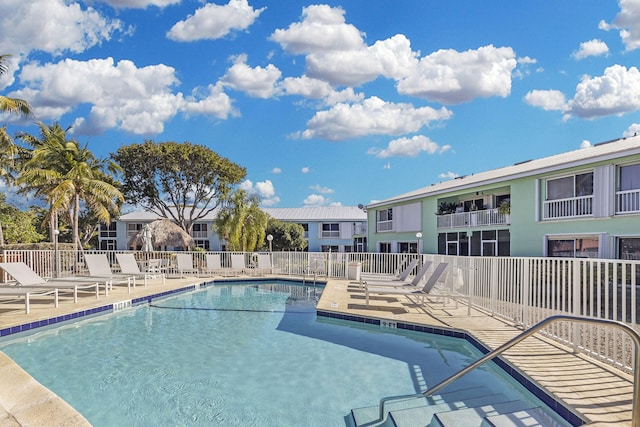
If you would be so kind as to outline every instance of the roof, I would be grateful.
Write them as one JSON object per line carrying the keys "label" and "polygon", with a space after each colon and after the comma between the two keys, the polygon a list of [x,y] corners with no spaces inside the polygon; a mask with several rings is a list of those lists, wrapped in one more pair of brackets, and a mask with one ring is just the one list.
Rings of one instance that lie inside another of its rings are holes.
{"label": "roof", "polygon": [[442,193],[489,184],[566,169],[578,166],[627,156],[640,154],[640,136],[635,136],[605,142],[568,152],[543,158],[521,162],[509,166],[469,175],[438,183],[367,205],[367,208],[381,206],[399,202],[412,200]]}
{"label": "roof", "polygon": [[[350,206],[331,206],[329,207],[313,207],[291,208],[263,208],[262,210],[272,217],[282,221],[298,222],[311,221],[367,221],[367,214],[361,208]],[[146,211],[135,211],[120,216],[119,220],[125,222],[149,222],[162,218],[154,213]],[[198,221],[211,221],[215,220],[216,210]]]}

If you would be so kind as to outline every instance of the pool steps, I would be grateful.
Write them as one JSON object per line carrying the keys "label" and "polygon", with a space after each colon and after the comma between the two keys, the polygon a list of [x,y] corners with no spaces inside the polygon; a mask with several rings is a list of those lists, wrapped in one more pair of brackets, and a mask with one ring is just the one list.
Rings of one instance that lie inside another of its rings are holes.
{"label": "pool steps", "polygon": [[377,421],[379,414],[379,405],[355,409],[351,411],[352,420],[354,427],[412,427],[418,425],[434,427],[457,427],[461,426],[498,427],[532,426],[555,427],[567,426],[552,418],[544,409],[537,407],[531,407],[527,402],[516,400],[510,400],[502,393],[492,394],[486,387],[477,387],[448,392],[427,398],[406,399],[389,403],[387,415],[383,421]]}

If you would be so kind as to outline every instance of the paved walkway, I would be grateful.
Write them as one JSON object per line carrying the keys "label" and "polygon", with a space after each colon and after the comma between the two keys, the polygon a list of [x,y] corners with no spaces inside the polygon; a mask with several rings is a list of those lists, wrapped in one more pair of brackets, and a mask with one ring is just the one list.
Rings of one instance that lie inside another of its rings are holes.
{"label": "paved walkway", "polygon": [[[610,367],[571,353],[569,349],[535,335],[519,344],[506,353],[507,360],[523,372],[533,381],[544,387],[596,426],[631,426],[631,404],[633,389],[631,376]],[[431,304],[423,306],[405,297],[393,298],[372,298],[370,307],[366,307],[363,294],[355,285],[343,280],[329,282],[317,307],[323,310],[437,326],[443,326],[466,331],[489,347],[495,348],[521,332],[516,326],[474,309],[468,315],[466,306]],[[40,385],[4,354],[0,352],[0,427],[33,425],[70,426],[90,425],[86,419],[53,393]],[[29,315],[24,314],[23,304],[10,305],[0,304],[0,329],[112,303],[183,287],[204,280],[196,278],[166,280],[165,286],[158,280],[152,280],[147,287],[139,286],[128,295],[126,287],[116,286],[108,297],[81,297],[76,305],[71,300],[61,300],[60,307],[56,309],[51,302],[35,301]]]}

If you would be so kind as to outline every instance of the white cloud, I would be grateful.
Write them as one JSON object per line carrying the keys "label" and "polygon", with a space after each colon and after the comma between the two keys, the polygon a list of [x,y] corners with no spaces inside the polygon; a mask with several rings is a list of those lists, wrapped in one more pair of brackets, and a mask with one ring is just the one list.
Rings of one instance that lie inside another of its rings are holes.
{"label": "white cloud", "polygon": [[0,2],[0,19],[3,23],[0,27],[0,52],[7,52],[17,56],[25,56],[34,50],[44,51],[53,55],[60,55],[66,52],[79,53],[110,39],[114,32],[122,31],[123,25],[120,20],[103,17],[99,12],[90,7],[82,9],[80,3],[63,0],[14,0]]}
{"label": "white cloud", "polygon": [[579,60],[587,57],[594,56],[598,56],[605,55],[610,51],[606,43],[598,39],[593,39],[586,42],[581,43],[579,49],[571,55],[575,58]]}
{"label": "white cloud", "polygon": [[303,8],[303,21],[291,24],[288,29],[276,29],[270,39],[280,44],[284,50],[295,54],[339,50],[357,50],[363,46],[362,34],[355,26],[345,23],[344,15],[345,11],[341,7],[332,8],[327,5],[313,5]]}
{"label": "white cloud", "polygon": [[218,39],[227,35],[234,30],[244,30],[254,23],[255,19],[267,8],[254,9],[249,5],[247,0],[229,0],[228,4],[223,6],[212,3],[208,3],[199,9],[197,9],[193,15],[189,15],[185,20],[177,22],[167,33],[167,38],[177,41],[190,41],[207,39],[212,40]]}
{"label": "white cloud", "polygon": [[304,76],[299,77],[288,77],[283,80],[281,87],[286,95],[299,95],[311,99],[322,99],[325,105],[333,105],[339,102],[360,102],[365,96],[361,93],[357,93],[351,88],[346,88],[340,91],[335,90],[328,82]]}
{"label": "white cloud", "polygon": [[580,145],[580,148],[585,148],[593,146],[589,140],[583,140]]}
{"label": "white cloud", "polygon": [[306,207],[313,207],[324,206],[328,205],[331,201],[323,196],[318,194],[312,194],[308,196],[303,200],[303,205]]}
{"label": "white cloud", "polygon": [[333,194],[335,191],[332,189],[328,187],[323,187],[319,185],[315,185],[310,187],[309,188],[321,194]]}
{"label": "white cloud", "polygon": [[447,171],[449,172],[439,174],[438,177],[444,179],[454,179],[458,177],[460,175],[456,173],[451,171]]}
{"label": "white cloud", "polygon": [[196,114],[209,115],[221,119],[227,119],[229,115],[237,116],[239,113],[233,109],[231,98],[223,91],[224,89],[220,83],[208,86],[207,91],[202,92],[198,89],[194,89],[191,96],[185,98],[185,103],[182,107],[182,111],[188,114]]}
{"label": "white cloud", "polygon": [[226,74],[221,80],[224,85],[247,93],[252,96],[262,98],[268,98],[277,92],[276,83],[280,78],[282,73],[278,68],[271,64],[263,68],[259,66],[252,68],[245,63],[247,59],[246,55],[241,55],[236,58],[234,65],[228,69]]}
{"label": "white cloud", "polygon": [[601,21],[599,25],[599,29],[608,30],[612,28],[618,29],[620,36],[628,51],[634,50],[640,47],[640,3],[636,0],[619,0],[620,11],[611,24]]}
{"label": "white cloud", "polygon": [[274,174],[280,174],[282,171],[282,169],[278,167],[274,167],[271,172]]}
{"label": "white cloud", "polygon": [[632,123],[623,134],[624,137],[631,137],[640,134],[640,123]]}
{"label": "white cloud", "polygon": [[390,141],[386,149],[372,148],[366,152],[379,158],[398,157],[416,157],[422,152],[426,152],[430,154],[442,153],[449,150],[452,147],[449,145],[441,146],[434,142],[424,135],[417,135],[410,138],[404,137]]}
{"label": "white cloud", "polygon": [[108,129],[116,128],[135,134],[145,135],[161,133],[165,123],[181,111],[190,114],[208,114],[222,119],[233,113],[230,100],[219,86],[210,86],[208,94],[201,98],[195,93],[185,99],[181,93],[173,93],[171,89],[179,83],[173,68],[161,64],[138,68],[132,61],[122,60],[116,64],[112,58],[85,61],[67,60],[42,65],[35,63],[24,65],[19,77],[25,88],[14,92],[15,96],[27,100],[32,104],[39,119],[57,119],[82,104],[90,105],[90,111],[87,117],[76,117],[72,133],[89,135],[98,134]]}
{"label": "white cloud", "polygon": [[417,131],[434,121],[449,119],[453,115],[450,111],[443,107],[439,110],[429,107],[414,108],[411,104],[386,102],[376,97],[366,98],[362,103],[349,105],[344,103],[338,104],[327,110],[317,112],[307,123],[307,128],[302,134],[303,139],[320,138],[333,141],[342,140],[368,135],[398,135]]}
{"label": "white cloud", "polygon": [[640,109],[640,71],[635,67],[626,68],[620,65],[614,65],[607,68],[602,76],[593,77],[585,76],[577,86],[575,96],[568,104],[567,114],[587,119],[615,114],[623,114]]}
{"label": "white cloud", "polygon": [[524,99],[527,104],[547,110],[558,110],[563,111],[566,107],[566,100],[564,95],[562,92],[555,90],[532,90],[525,95]]}
{"label": "white cloud", "polygon": [[310,172],[310,168],[308,167],[304,167],[301,169],[301,173],[306,174]]}
{"label": "white cloud", "polygon": [[146,8],[150,6],[155,6],[161,8],[175,4],[179,4],[182,0],[100,0],[105,3],[106,3],[115,8],[135,8],[142,9]]}
{"label": "white cloud", "polygon": [[398,93],[421,97],[446,104],[457,104],[470,101],[476,97],[507,96],[511,93],[511,81],[512,73],[517,63],[513,49],[506,47],[497,48],[491,45],[461,52],[450,49],[437,51],[421,59],[416,70],[398,82]]}
{"label": "white cloud", "polygon": [[253,181],[247,179],[239,185],[239,188],[245,191],[251,195],[257,195],[260,200],[260,204],[263,206],[273,206],[280,202],[280,198],[276,194],[276,192],[272,182],[270,180],[266,180],[262,182],[256,182],[254,186]]}

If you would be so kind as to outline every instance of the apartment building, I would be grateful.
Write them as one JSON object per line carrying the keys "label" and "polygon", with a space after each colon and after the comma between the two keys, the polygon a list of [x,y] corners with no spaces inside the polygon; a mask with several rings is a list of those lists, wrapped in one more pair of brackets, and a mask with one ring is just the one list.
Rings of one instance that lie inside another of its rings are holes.
{"label": "apartment building", "polygon": [[[357,207],[341,206],[334,207],[273,208],[262,209],[270,216],[284,222],[291,222],[302,225],[305,230],[305,237],[308,242],[308,251],[315,252],[325,251],[340,252],[366,251],[366,225],[367,215],[363,210]],[[132,236],[138,233],[144,225],[160,218],[154,213],[141,211],[128,213],[122,215],[108,226],[102,225],[99,233],[99,248],[103,250],[125,250],[130,248],[128,243]],[[212,212],[194,224],[191,235],[195,241],[197,246],[206,250],[217,251],[225,250],[225,241],[215,232],[215,224],[216,212]],[[165,248],[171,250],[180,248]]]}
{"label": "apartment building", "polygon": [[435,184],[368,205],[368,250],[374,252],[417,252],[469,256],[536,256],[640,259],[640,137],[636,136],[598,144],[562,154],[528,161]]}

